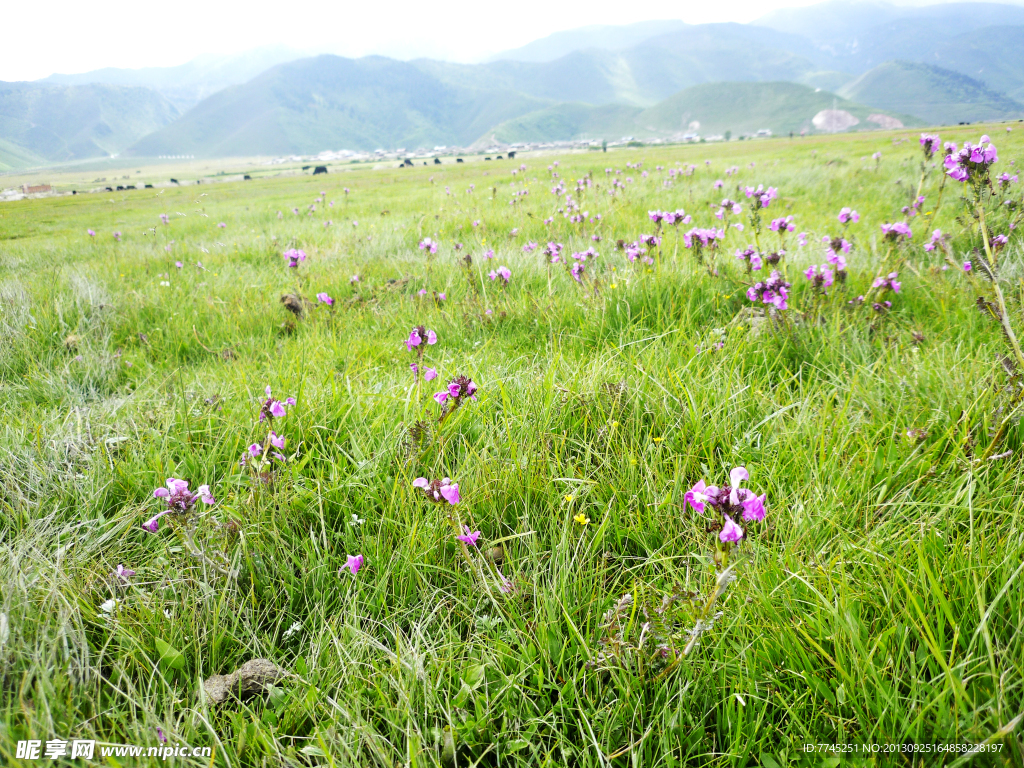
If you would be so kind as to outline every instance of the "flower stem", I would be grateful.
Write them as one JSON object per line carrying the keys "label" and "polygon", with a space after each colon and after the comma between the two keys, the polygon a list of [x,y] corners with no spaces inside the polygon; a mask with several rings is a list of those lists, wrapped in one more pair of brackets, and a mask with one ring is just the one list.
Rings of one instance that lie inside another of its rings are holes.
{"label": "flower stem", "polygon": [[1010,345],[1016,360],[1018,371],[1024,372],[1024,356],[1009,319],[1005,298],[999,285],[995,272],[997,264],[995,254],[992,250],[984,213],[984,209],[979,202],[977,209],[979,216],[979,220],[986,256],[990,270],[993,289],[999,308],[999,320],[1005,335]]}

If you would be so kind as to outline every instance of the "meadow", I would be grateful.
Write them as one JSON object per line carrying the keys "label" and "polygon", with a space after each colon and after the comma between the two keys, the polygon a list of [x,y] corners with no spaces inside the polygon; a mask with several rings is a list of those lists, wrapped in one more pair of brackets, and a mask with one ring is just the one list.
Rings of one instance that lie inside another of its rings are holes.
{"label": "meadow", "polygon": [[[1024,157],[1024,126],[943,128],[943,142],[993,137],[999,161],[974,163],[964,183],[943,175],[942,148],[927,162],[916,132],[902,131],[569,154],[268,179],[4,203],[0,223],[0,757],[15,766],[17,741],[91,739],[103,744],[212,746],[213,758],[175,757],[176,766],[647,766],[1024,765],[1024,528],[1021,516],[1021,361],[1006,332],[1022,328],[1024,289],[1020,183],[1009,180]],[[202,683],[260,657],[279,667],[276,679],[252,696],[214,698]],[[846,751],[805,751],[804,745],[846,745]],[[96,764],[155,764],[98,756]]]}

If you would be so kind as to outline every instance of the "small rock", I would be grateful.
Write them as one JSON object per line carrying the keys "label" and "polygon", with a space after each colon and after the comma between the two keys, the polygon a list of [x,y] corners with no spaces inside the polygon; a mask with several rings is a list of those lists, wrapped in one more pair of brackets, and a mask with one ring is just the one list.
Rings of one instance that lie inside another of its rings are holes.
{"label": "small rock", "polygon": [[289,675],[287,671],[279,667],[267,659],[257,658],[247,662],[234,672],[227,675],[213,675],[203,683],[209,703],[219,705],[233,695],[244,698],[264,692],[267,685]]}

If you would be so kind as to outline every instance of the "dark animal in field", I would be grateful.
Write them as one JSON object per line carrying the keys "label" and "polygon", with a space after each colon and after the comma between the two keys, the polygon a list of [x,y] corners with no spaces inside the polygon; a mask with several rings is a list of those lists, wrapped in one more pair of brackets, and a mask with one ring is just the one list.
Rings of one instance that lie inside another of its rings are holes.
{"label": "dark animal in field", "polygon": [[405,165],[411,167],[414,165],[411,159],[407,158],[403,161]]}
{"label": "dark animal in field", "polygon": [[514,151],[508,151],[507,155],[509,159],[514,159],[515,157],[516,152]]}
{"label": "dark animal in field", "polygon": [[461,158],[456,158],[456,163],[462,163],[465,161]]}
{"label": "dark animal in field", "polygon": [[124,189],[124,187],[120,185],[119,184],[116,188],[117,191],[123,191]]}
{"label": "dark animal in field", "polygon": [[496,156],[496,160],[502,160],[503,158],[503,157],[499,155],[500,156]]}
{"label": "dark animal in field", "polygon": [[77,195],[77,191],[76,190],[72,190],[71,193],[73,195]]}
{"label": "dark animal in field", "polygon": [[106,186],[105,191],[110,192],[114,191],[113,188],[109,187],[107,187]]}
{"label": "dark animal in field", "polygon": [[251,176],[247,174],[243,176],[243,180],[251,180]]}
{"label": "dark animal in field", "polygon": [[135,190],[136,188],[137,187],[133,185],[129,185],[124,188],[127,190]]}
{"label": "dark animal in field", "polygon": [[328,172],[326,166],[316,166],[313,172],[313,175],[327,174]]}
{"label": "dark animal in field", "polygon": [[307,170],[313,166],[307,165],[301,167],[303,171]]}
{"label": "dark animal in field", "polygon": [[151,184],[146,184],[145,187],[147,189],[152,189],[153,187],[153,185]]}
{"label": "dark animal in field", "polygon": [[177,179],[172,178],[171,177],[170,182],[174,184],[179,184],[179,182]]}
{"label": "dark animal in field", "polygon": [[489,161],[492,159],[489,157],[485,157],[484,159],[485,161]]}
{"label": "dark animal in field", "polygon": [[433,161],[435,165],[438,165],[442,164],[439,158],[434,158],[434,161]]}

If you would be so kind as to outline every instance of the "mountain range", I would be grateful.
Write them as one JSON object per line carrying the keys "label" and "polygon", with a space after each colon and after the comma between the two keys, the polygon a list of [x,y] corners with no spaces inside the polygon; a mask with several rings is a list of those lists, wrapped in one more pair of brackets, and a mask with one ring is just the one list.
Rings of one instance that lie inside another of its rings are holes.
{"label": "mountain range", "polygon": [[375,56],[352,59],[329,55],[303,58],[289,49],[263,49],[238,56],[199,60],[179,67],[132,70],[109,69],[78,75],[57,75],[30,83],[0,83],[0,168],[95,157],[119,152],[139,156],[190,154],[198,156],[307,154],[331,148],[367,149],[531,140],[672,136],[698,121],[702,133],[813,130],[813,115],[834,105],[850,114],[844,121],[855,130],[874,127],[869,115],[885,115],[908,125],[1024,117],[1024,7],[987,3],[959,3],[907,8],[869,0],[830,0],[819,5],[772,12],[753,23],[687,24],[680,21],[645,22],[623,26],[593,26],[560,32],[475,65],[423,59],[406,62]]}

